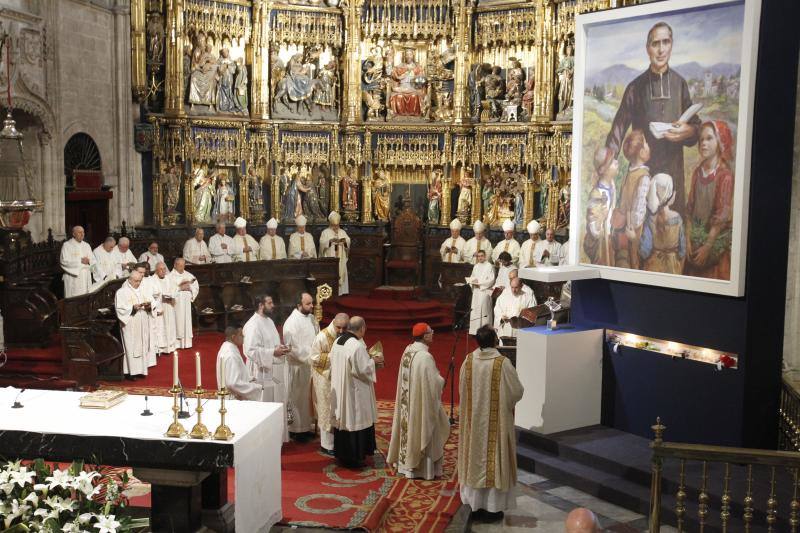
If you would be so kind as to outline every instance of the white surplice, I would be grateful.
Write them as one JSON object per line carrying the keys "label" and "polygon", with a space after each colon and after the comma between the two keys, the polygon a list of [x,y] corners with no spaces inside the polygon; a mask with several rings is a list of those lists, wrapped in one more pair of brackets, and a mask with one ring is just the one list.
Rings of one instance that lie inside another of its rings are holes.
{"label": "white surplice", "polygon": [[310,357],[311,347],[319,330],[318,324],[312,313],[305,315],[295,308],[284,324],[282,331],[285,344],[291,348],[291,352],[286,356],[288,367],[288,385],[289,407],[293,412],[293,423],[288,427],[294,434],[313,431],[313,418],[311,410],[311,370]]}
{"label": "white surplice", "polygon": [[139,263],[146,262],[150,265],[150,272],[155,273],[156,268],[159,263],[164,262],[164,258],[162,254],[159,253],[155,254],[150,253],[149,250],[139,255]]}
{"label": "white surplice", "polygon": [[514,407],[522,397],[524,390],[513,364],[495,349],[477,349],[468,355],[460,370],[459,383],[460,413],[460,434],[458,452],[458,474],[462,502],[470,506],[474,512],[483,508],[491,513],[514,508],[515,500],[513,489],[517,481],[516,440],[514,422]]}
{"label": "white surplice", "polygon": [[[161,297],[160,308],[162,314],[157,317],[158,321],[156,329],[157,335],[157,353],[170,353],[177,348],[175,300],[177,297],[177,287],[174,283],[168,272],[163,278],[159,278],[157,274],[152,278],[159,284]],[[167,300],[168,296],[172,300]]]}
{"label": "white surplice", "polygon": [[467,241],[466,241],[463,252],[463,261],[468,263],[475,264],[477,259],[476,260],[477,250],[482,250],[486,253],[487,262],[491,261],[492,253],[492,246],[489,240],[484,236],[480,241],[475,237],[473,237]]}
{"label": "white surplice", "polygon": [[182,255],[186,262],[190,264],[206,264],[212,262],[210,251],[204,240],[199,241],[193,237],[187,240],[184,245]]}
{"label": "white surplice", "polygon": [[[466,241],[460,236],[455,239],[451,237],[444,240],[440,248],[440,253],[442,262],[449,263],[459,263],[464,262],[463,254],[466,243]],[[456,252],[451,251],[452,247],[456,249]]]}
{"label": "white surplice", "polygon": [[491,257],[492,261],[496,263],[500,254],[507,251],[511,256],[511,264],[516,265],[518,264],[520,252],[520,244],[514,239],[506,239],[505,238],[494,246]]}
{"label": "white surplice", "polygon": [[133,306],[148,301],[145,292],[140,283],[138,288],[134,288],[127,280],[117,291],[115,295],[115,310],[120,323],[124,349],[123,372],[130,375],[148,375],[148,363],[147,359],[149,347],[150,325],[149,318],[150,314],[143,309],[133,312]]}
{"label": "white surplice", "polygon": [[93,253],[96,261],[96,265],[93,271],[93,275],[95,282],[100,282],[108,280],[115,279],[116,276],[114,249],[110,252],[106,251],[101,244],[94,249]]}
{"label": "white surplice", "polygon": [[[88,293],[89,289],[92,284],[92,272],[96,270],[96,259],[89,244],[84,241],[78,242],[74,238],[64,242],[61,249],[60,256],[60,266],[64,272],[63,278],[65,298],[76,296]],[[88,264],[83,263],[83,257],[89,260]]]}
{"label": "white surplice", "polygon": [[519,258],[519,263],[518,263],[520,267],[533,267],[537,266],[535,261],[534,254],[535,244],[539,241],[538,237],[536,240],[530,239],[526,240],[521,246]]}
{"label": "white surplice", "polygon": [[330,357],[330,351],[337,337],[337,333],[332,323],[317,334],[311,348],[310,359],[312,374],[313,398],[320,435],[321,446],[327,450],[332,451],[334,447],[334,437],[332,433],[330,395],[331,388]]}
{"label": "white surplice", "polygon": [[217,355],[216,364],[216,374],[217,384],[221,386],[223,379],[223,368],[224,370],[224,383],[230,395],[239,400],[249,400],[260,401],[262,397],[262,388],[261,384],[254,381],[247,369],[237,346],[233,343],[229,341],[225,341],[220,348]]}
{"label": "white surplice", "polygon": [[264,260],[274,260],[287,259],[286,246],[283,238],[278,235],[271,236],[267,234],[260,239],[259,246],[259,259]]}
{"label": "white surplice", "polygon": [[[345,231],[340,228],[335,231],[331,228],[327,228],[320,234],[319,257],[339,257],[339,295],[345,295],[349,293],[349,285],[347,265],[351,240]],[[346,244],[337,243],[331,242],[335,239],[345,239]]]}
{"label": "white surplice", "polygon": [[146,301],[150,302],[152,311],[148,313],[148,321],[150,329],[147,356],[147,366],[150,367],[157,365],[158,343],[160,317],[163,312],[161,308],[161,286],[153,276],[146,276],[141,280],[140,288]]}
{"label": "white surplice", "polygon": [[[221,235],[216,233],[209,238],[208,249],[211,256],[211,260],[216,263],[228,263],[233,261],[232,255],[234,250],[234,242],[232,238],[226,234]],[[224,243],[225,248],[222,247]]]}
{"label": "white surplice", "polygon": [[497,273],[493,288],[502,287],[504,288],[509,287],[510,284],[509,273],[512,268],[500,265],[497,270]]}
{"label": "white surplice", "polygon": [[[558,265],[561,259],[561,244],[556,241],[549,242],[546,240],[538,240],[534,248],[534,260],[538,266],[545,266]],[[543,257],[545,250],[550,254],[547,258]]]}
{"label": "white surplice", "polygon": [[521,311],[536,305],[536,300],[532,293],[521,290],[519,294],[515,295],[510,287],[506,287],[498,298],[495,304],[494,311],[494,326],[499,337],[517,337],[517,330],[512,328],[508,319],[519,316]]}
{"label": "white surplice", "polygon": [[115,274],[117,278],[129,277],[130,271],[127,267],[128,265],[137,263],[136,257],[133,254],[129,248],[124,252],[121,251],[118,246],[112,250],[112,254],[115,265]]}
{"label": "white surplice", "polygon": [[[178,348],[191,348],[193,335],[192,328],[192,303],[195,299],[199,291],[199,285],[195,277],[185,270],[181,273],[173,269],[169,275],[177,290],[177,295],[174,308],[176,320],[176,335]],[[189,286],[189,290],[181,290],[181,283],[185,281],[190,282]]]}
{"label": "white surplice", "polygon": [[254,313],[243,327],[244,341],[243,347],[247,368],[252,378],[263,387],[262,401],[282,403],[284,407],[283,432],[283,442],[289,442],[285,406],[287,398],[287,373],[285,361],[286,357],[275,357],[274,352],[275,348],[281,344],[280,337],[274,323],[271,318]]}
{"label": "white surplice", "polygon": [[[259,244],[253,237],[248,234],[241,236],[237,234],[232,238],[234,243],[231,252],[232,261],[243,262],[257,261],[259,258]],[[251,247],[248,252],[244,252],[245,245]]]}
{"label": "white surplice", "polygon": [[310,233],[306,232],[301,235],[298,231],[291,234],[289,241],[289,246],[288,257],[291,259],[301,259],[303,253],[307,254],[307,258],[313,258],[317,257],[317,254],[314,242],[313,237]]}
{"label": "white surplice", "polygon": [[493,266],[487,261],[482,262],[474,265],[469,281],[476,281],[478,285],[477,287],[471,285],[472,293],[470,321],[469,334],[474,335],[480,327],[486,324],[492,324],[492,289],[495,278]]}
{"label": "white surplice", "polygon": [[441,475],[444,447],[449,435],[449,421],[441,402],[441,396],[445,381],[440,375],[433,356],[428,350],[428,346],[422,342],[416,341],[406,347],[400,362],[398,374],[396,400],[387,462],[397,468],[398,473],[409,478],[422,478],[428,480]]}
{"label": "white surplice", "polygon": [[338,338],[330,352],[331,370],[331,423],[334,428],[351,432],[364,430],[374,425],[377,419],[377,409],[374,385],[377,380],[375,364],[369,355],[364,341],[350,335],[343,344],[339,344],[343,337]]}

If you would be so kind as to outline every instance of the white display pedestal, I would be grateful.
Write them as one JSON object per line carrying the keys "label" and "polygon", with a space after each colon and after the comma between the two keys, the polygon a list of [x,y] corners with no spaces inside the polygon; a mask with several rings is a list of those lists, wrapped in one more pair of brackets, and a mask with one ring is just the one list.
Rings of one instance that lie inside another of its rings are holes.
{"label": "white display pedestal", "polygon": [[601,412],[602,354],[603,330],[576,328],[566,325],[554,331],[547,330],[545,326],[520,329],[517,342],[516,370],[525,389],[522,400],[515,406],[515,426],[542,434],[549,434],[576,428],[599,424]]}

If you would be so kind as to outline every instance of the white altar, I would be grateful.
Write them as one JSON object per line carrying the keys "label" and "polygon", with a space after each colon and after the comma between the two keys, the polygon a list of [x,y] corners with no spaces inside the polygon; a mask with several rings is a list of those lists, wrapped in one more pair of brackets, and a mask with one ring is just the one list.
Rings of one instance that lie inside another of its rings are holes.
{"label": "white altar", "polygon": [[520,329],[517,341],[516,369],[525,390],[522,400],[517,404],[515,412],[515,426],[542,434],[549,434],[577,428],[600,424],[602,375],[602,348],[603,330],[579,328],[566,325],[552,331],[543,326]]}
{"label": "white altar", "polygon": [[[41,457],[46,459],[67,460],[82,456],[62,457],[66,454],[83,453],[85,458],[95,454],[104,464],[164,469],[210,471],[231,466],[235,469],[235,522],[237,531],[264,532],[281,519],[281,484],[282,404],[226,400],[226,423],[235,434],[231,441],[224,441],[166,438],[164,434],[172,420],[172,398],[151,396],[148,405],[154,416],[140,416],[145,406],[144,397],[132,395],[118,405],[107,410],[79,408],[79,399],[84,393],[26,389],[20,396],[17,388],[0,389],[0,455],[30,459]],[[204,400],[203,422],[212,433],[220,423],[219,400]],[[188,432],[196,421],[194,410],[197,400],[191,399],[188,409],[193,417],[181,421]],[[15,409],[10,407],[18,395],[23,408]]]}

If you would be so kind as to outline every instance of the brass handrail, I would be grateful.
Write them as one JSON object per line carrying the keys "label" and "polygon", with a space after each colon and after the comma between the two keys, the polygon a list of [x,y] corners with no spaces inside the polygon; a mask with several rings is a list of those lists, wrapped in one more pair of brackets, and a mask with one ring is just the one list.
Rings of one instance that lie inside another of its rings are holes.
{"label": "brass handrail", "polygon": [[800,452],[778,451],[730,447],[663,442],[658,444],[652,442],[651,447],[655,456],[663,458],[683,459],[690,460],[714,462],[742,463],[775,466],[782,466],[788,468],[800,468]]}
{"label": "brass handrail", "polygon": [[779,407],[779,427],[778,448],[785,450],[789,450],[800,451],[800,393],[784,378],[782,383]]}

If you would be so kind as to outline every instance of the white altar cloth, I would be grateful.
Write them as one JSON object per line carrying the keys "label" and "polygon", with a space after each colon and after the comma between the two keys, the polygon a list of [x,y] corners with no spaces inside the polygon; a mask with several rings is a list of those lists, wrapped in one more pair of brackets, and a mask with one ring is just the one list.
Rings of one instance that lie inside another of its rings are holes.
{"label": "white altar cloth", "polygon": [[[226,400],[226,423],[236,435],[228,442],[167,438],[164,434],[172,420],[172,397],[149,396],[149,407],[154,416],[139,416],[144,408],[144,396],[130,395],[126,400],[108,410],[79,408],[79,398],[85,393],[28,389],[18,397],[24,407],[20,409],[10,408],[20,390],[9,387],[0,390],[0,430],[72,435],[88,437],[116,437],[147,440],[193,442],[232,446],[235,472],[235,522],[237,531],[260,533],[267,531],[282,518],[281,503],[281,456],[283,413],[282,404],[274,403]],[[220,423],[219,400],[204,400],[202,420],[212,433]],[[191,398],[188,409],[192,417],[180,421],[188,432],[196,421],[195,411],[196,399]]]}

